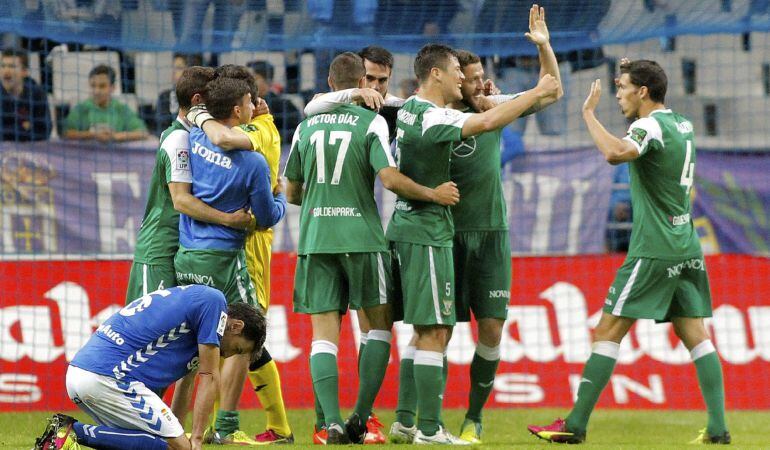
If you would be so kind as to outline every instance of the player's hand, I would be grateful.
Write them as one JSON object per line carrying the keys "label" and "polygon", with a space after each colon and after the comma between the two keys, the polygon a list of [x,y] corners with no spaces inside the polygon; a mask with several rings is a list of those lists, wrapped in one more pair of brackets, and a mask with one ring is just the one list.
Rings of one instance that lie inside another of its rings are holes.
{"label": "player's hand", "polygon": [[484,83],[484,95],[498,95],[502,92],[501,91],[495,84],[491,79],[487,79]]}
{"label": "player's hand", "polygon": [[252,223],[253,216],[244,208],[243,208],[231,213],[230,212],[228,226],[235,229],[248,231],[248,230]]}
{"label": "player's hand", "polygon": [[197,127],[202,128],[203,124],[207,121],[213,119],[213,117],[207,110],[205,104],[201,103],[190,108],[186,115],[186,119]]}
{"label": "player's hand", "polygon": [[444,206],[451,206],[457,204],[460,199],[459,191],[456,184],[450,181],[442,184],[434,188],[434,203]]}
{"label": "player's hand", "polygon": [[254,113],[254,117],[270,113],[269,107],[263,98],[258,98],[257,101]]}
{"label": "player's hand", "polygon": [[529,32],[525,33],[525,36],[533,43],[538,46],[542,46],[548,44],[550,37],[545,18],[545,13],[544,8],[540,7],[535,3],[530,9],[529,16]]}
{"label": "player's hand", "polygon": [[474,103],[475,103],[475,107],[478,112],[484,112],[495,107],[497,105],[493,101],[485,96],[480,96],[472,98]]}
{"label": "player's hand", "polygon": [[381,94],[375,90],[370,88],[360,88],[358,89],[354,89],[351,94],[353,101],[359,104],[365,104],[371,110],[378,111],[383,104],[384,100]]}
{"label": "player's hand", "polygon": [[277,180],[276,186],[273,191],[274,196],[276,196],[285,191],[285,180],[284,178],[279,176]]}
{"label": "player's hand", "polygon": [[555,77],[550,74],[545,74],[538,82],[537,87],[536,85],[535,90],[540,98],[555,97],[558,95],[559,83]]}
{"label": "player's hand", "polygon": [[596,79],[591,85],[590,91],[588,96],[585,101],[582,107],[582,112],[591,112],[595,111],[600,99],[601,95],[601,79]]}
{"label": "player's hand", "polygon": [[94,139],[95,139],[100,142],[104,143],[112,141],[114,136],[112,130],[103,129],[94,132]]}
{"label": "player's hand", "polygon": [[201,436],[199,437],[192,437],[190,438],[191,448],[193,450],[201,450],[203,447],[203,437]]}

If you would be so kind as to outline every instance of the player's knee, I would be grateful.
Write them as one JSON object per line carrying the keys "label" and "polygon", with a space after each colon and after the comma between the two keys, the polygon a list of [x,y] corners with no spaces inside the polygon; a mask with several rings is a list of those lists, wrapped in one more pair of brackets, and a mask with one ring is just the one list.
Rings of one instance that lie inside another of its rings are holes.
{"label": "player's knee", "polygon": [[482,319],[478,321],[479,338],[479,342],[489,347],[494,347],[500,345],[504,321],[497,319]]}

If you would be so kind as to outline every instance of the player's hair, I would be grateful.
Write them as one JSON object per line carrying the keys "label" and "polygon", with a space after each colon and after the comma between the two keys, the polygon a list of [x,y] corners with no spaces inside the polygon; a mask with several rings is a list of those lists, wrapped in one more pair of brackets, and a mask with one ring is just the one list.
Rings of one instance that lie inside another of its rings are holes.
{"label": "player's hair", "polygon": [[13,48],[9,49],[3,49],[1,57],[17,57],[20,61],[23,69],[28,69],[28,56],[26,52],[20,49]]}
{"label": "player's hair", "polygon": [[247,67],[238,65],[229,64],[220,66],[216,70],[216,77],[226,77],[244,81],[249,87],[252,98],[252,102],[256,105],[259,94],[259,90],[256,81]]}
{"label": "player's hair", "polygon": [[185,53],[177,52],[173,54],[173,59],[179,58],[184,60],[187,67],[198,66],[203,66],[203,58],[202,54],[198,53]]}
{"label": "player's hair", "polygon": [[427,44],[420,49],[414,61],[414,72],[419,81],[423,82],[427,80],[431,72],[432,68],[437,67],[443,70],[447,70],[451,56],[457,57],[456,53],[451,47],[441,44]]}
{"label": "player's hair", "polygon": [[90,71],[88,76],[89,80],[94,77],[98,75],[107,75],[110,83],[112,86],[115,82],[116,76],[115,70],[107,65],[101,64],[96,66]]}
{"label": "player's hair", "polygon": [[394,63],[394,58],[391,52],[384,48],[376,45],[372,45],[364,48],[358,53],[361,58],[376,64],[384,66],[392,70]]}
{"label": "player's hair", "polygon": [[474,64],[482,62],[481,61],[480,57],[474,53],[466,50],[456,50],[455,52],[459,63],[462,69],[469,65]]}
{"label": "player's hair", "polygon": [[664,103],[667,90],[667,77],[663,69],[657,62],[649,60],[636,60],[620,65],[620,74],[628,73],[632,84],[639,87],[646,86],[651,100],[658,103]]}
{"label": "player's hair", "polygon": [[234,107],[239,104],[243,96],[250,93],[250,88],[244,80],[227,77],[217,77],[206,85],[206,106],[210,114],[217,120],[224,120],[230,118]]}
{"label": "player's hair", "polygon": [[268,82],[272,82],[274,75],[274,69],[273,65],[266,61],[259,60],[247,62],[246,66],[253,71],[255,75],[258,75],[265,79]]}
{"label": "player's hair", "polygon": [[252,359],[258,358],[262,352],[263,347],[266,337],[266,320],[263,314],[259,312],[256,308],[246,303],[237,302],[228,305],[228,318],[235,319],[243,321],[244,325],[242,332],[243,337],[248,340],[254,342],[254,350],[252,354]]}
{"label": "player's hair", "polygon": [[213,68],[197,66],[192,66],[184,69],[177,83],[175,89],[179,107],[185,109],[189,109],[192,105],[192,98],[196,93],[201,95],[204,99],[206,96],[206,87],[208,83],[214,79],[215,73]]}
{"label": "player's hair", "polygon": [[330,65],[329,76],[335,88],[339,89],[356,88],[359,82],[365,75],[365,69],[362,58],[358,54],[351,52],[345,52],[336,56]]}

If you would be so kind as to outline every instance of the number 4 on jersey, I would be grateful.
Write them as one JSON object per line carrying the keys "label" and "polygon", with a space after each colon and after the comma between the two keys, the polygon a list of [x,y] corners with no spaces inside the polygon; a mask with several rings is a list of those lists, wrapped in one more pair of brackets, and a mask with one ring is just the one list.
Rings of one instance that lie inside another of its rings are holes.
{"label": "number 4 on jersey", "polygon": [[[331,182],[332,185],[338,185],[340,181],[345,157],[352,137],[352,133],[348,131],[330,131],[328,144],[332,146],[341,141],[337,155]],[[310,137],[311,143],[315,146],[316,154],[317,176],[317,183],[322,184],[326,182],[325,163],[325,130],[317,130]]]}
{"label": "number 4 on jersey", "polygon": [[695,165],[695,163],[691,163],[692,149],[692,141],[688,140],[686,142],[686,154],[682,172],[680,180],[680,184],[686,187],[686,194],[689,194],[693,184]]}

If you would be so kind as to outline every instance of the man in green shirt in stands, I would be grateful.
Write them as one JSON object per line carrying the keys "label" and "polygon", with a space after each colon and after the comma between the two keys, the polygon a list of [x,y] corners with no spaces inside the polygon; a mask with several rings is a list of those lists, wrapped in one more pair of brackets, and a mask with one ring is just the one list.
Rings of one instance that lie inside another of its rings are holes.
{"label": "man in green shirt in stands", "polygon": [[63,137],[69,139],[96,140],[100,142],[141,140],[147,137],[147,130],[144,123],[135,112],[126,105],[111,97],[115,87],[115,71],[107,65],[98,65],[92,69],[89,75],[89,84],[91,92],[91,98],[74,106],[66,118]]}

